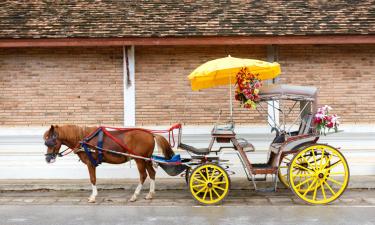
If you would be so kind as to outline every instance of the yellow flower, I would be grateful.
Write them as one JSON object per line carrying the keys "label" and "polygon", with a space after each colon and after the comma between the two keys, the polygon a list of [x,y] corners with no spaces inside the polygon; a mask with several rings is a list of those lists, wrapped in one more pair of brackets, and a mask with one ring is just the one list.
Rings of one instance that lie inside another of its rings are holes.
{"label": "yellow flower", "polygon": [[257,95],[258,95],[259,91],[259,89],[254,89],[254,94]]}

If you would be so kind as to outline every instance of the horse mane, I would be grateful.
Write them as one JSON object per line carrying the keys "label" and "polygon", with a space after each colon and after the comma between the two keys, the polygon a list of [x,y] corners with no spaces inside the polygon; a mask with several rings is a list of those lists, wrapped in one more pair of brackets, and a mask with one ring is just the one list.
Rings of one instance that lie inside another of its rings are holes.
{"label": "horse mane", "polygon": [[54,128],[55,132],[57,133],[60,140],[64,140],[71,143],[77,143],[83,140],[84,136],[85,137],[98,128],[96,127],[79,126],[75,125],[64,125],[58,126],[60,125],[55,125]]}

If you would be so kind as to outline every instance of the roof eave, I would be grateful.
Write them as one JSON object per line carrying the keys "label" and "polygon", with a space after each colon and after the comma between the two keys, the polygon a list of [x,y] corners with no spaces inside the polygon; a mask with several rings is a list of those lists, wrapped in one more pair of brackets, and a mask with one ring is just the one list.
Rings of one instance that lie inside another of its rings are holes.
{"label": "roof eave", "polygon": [[137,46],[158,45],[273,45],[271,44],[280,45],[319,44],[375,44],[375,35],[325,35],[303,36],[294,36],[289,36],[221,36],[199,37],[131,37],[109,38],[40,38],[10,39],[6,38],[0,39],[0,48],[29,47],[56,47],[79,46],[120,46],[133,45]]}

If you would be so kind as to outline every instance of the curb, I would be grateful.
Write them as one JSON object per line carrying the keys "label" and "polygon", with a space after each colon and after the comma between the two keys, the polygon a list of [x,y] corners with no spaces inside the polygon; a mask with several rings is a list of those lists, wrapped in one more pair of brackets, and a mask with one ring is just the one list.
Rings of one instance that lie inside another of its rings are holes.
{"label": "curb", "polygon": [[[89,180],[75,179],[71,179],[69,180],[0,180],[0,191],[36,191],[40,190],[57,191],[86,190],[91,190],[91,185]],[[100,190],[112,190],[116,189],[133,190],[138,186],[138,179],[99,179],[97,183],[97,188]],[[184,178],[174,179],[176,178],[161,178],[156,180],[156,190],[187,190],[188,188],[185,182]],[[375,189],[375,176],[351,176],[349,182],[348,189]],[[231,189],[238,190],[254,190],[252,183],[245,178],[231,178]],[[258,188],[272,187],[272,182],[257,181]],[[149,187],[149,180],[145,181],[144,188],[146,191]],[[278,183],[278,188],[285,189],[282,184]]]}

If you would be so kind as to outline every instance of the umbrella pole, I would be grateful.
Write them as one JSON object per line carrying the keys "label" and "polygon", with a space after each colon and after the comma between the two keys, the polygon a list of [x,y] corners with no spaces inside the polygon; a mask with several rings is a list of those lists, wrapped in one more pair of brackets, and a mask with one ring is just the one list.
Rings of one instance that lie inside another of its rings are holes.
{"label": "umbrella pole", "polygon": [[230,80],[229,84],[230,86],[230,90],[229,88],[230,92],[230,119],[232,123],[233,121],[233,112],[232,97],[232,89],[231,78],[229,78]]}

